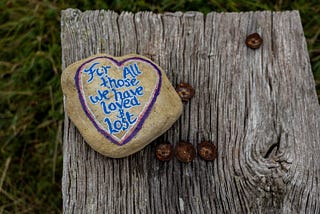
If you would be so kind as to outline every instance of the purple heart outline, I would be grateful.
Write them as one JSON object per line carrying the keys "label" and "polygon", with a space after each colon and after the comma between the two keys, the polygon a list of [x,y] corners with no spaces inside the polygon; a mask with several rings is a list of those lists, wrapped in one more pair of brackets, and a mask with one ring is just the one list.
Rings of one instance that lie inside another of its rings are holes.
{"label": "purple heart outline", "polygon": [[[84,111],[97,130],[109,140],[116,145],[121,146],[127,144],[139,131],[142,127],[144,122],[148,117],[155,102],[160,92],[161,87],[162,83],[162,74],[160,70],[157,65],[156,65],[150,60],[136,56],[127,58],[123,60],[119,61],[109,56],[99,56],[88,60],[81,64],[77,71],[75,75],[75,83],[81,105]],[[131,131],[131,133],[127,134],[119,141],[110,135],[106,130],[101,128],[97,123],[94,116],[90,111],[87,105],[84,97],[82,93],[81,81],[80,80],[82,71],[84,66],[89,63],[98,59],[107,59],[111,61],[119,67],[123,66],[126,62],[135,60],[137,61],[141,61],[148,64],[152,66],[156,72],[158,76],[158,81],[156,86],[151,94],[152,98],[150,102],[146,104],[147,106],[143,108],[143,110],[138,116],[138,122],[132,127],[127,131]]]}

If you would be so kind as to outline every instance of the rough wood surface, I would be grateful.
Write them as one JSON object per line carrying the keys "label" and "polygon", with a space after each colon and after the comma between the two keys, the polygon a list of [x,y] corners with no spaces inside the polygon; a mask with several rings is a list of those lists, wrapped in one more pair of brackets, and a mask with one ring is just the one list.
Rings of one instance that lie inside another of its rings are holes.
{"label": "rough wood surface", "polygon": [[[140,152],[125,159],[109,159],[98,154],[85,143],[66,115],[64,131],[64,157],[62,189],[63,197],[63,212],[68,213],[278,213],[320,213],[320,111],[317,99],[305,40],[298,11],[284,12],[211,13],[206,16],[197,12],[156,14],[148,12],[118,14],[110,11],[90,11],[82,12],[72,9],[62,10],[61,29],[63,69],[73,62],[97,53],[105,53],[116,56],[132,53],[142,54],[152,59],[163,68],[174,85],[182,81],[191,83],[197,92],[190,103],[184,105],[184,111],[178,122],[163,136]],[[167,163],[158,162],[154,156],[154,150],[158,141],[167,140],[175,144],[180,140],[188,140],[195,145],[202,139],[211,139],[218,148],[218,158],[213,162],[205,162],[198,157],[190,164],[180,163],[175,159]],[[261,34],[264,40],[263,46],[257,50],[248,49],[244,43],[246,35],[254,32]]]}

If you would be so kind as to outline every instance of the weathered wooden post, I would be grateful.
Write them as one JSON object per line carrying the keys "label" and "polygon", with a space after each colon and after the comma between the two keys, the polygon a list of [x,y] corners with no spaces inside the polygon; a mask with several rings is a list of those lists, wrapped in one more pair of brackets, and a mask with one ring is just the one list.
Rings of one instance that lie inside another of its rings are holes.
{"label": "weathered wooden post", "polygon": [[[176,159],[166,163],[158,162],[154,156],[155,143],[148,146],[142,151],[127,158],[113,159],[102,156],[91,149],[84,141],[66,115],[64,133],[63,207],[64,213],[320,213],[320,109],[318,104],[305,40],[298,11],[284,12],[211,13],[206,16],[198,12],[156,14],[149,12],[142,12],[135,14],[125,12],[120,14],[109,11],[92,11],[82,12],[72,9],[62,11],[61,28],[63,69],[73,62],[97,53],[105,53],[116,56],[132,53],[137,53],[151,58],[165,70],[172,83],[188,82],[195,87],[196,94],[189,104],[185,104],[183,113],[179,121],[159,140],[168,140],[175,144],[180,140],[188,140],[195,145],[203,139],[211,139],[218,148],[218,158],[212,162],[205,162],[198,157],[190,164],[179,163]],[[264,39],[263,46],[256,50],[249,49],[244,42],[247,34],[258,32]]]}

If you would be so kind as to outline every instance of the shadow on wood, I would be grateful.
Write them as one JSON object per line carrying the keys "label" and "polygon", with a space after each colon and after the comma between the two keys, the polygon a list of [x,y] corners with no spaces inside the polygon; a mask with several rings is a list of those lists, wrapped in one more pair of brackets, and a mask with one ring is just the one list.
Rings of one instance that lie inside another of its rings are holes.
{"label": "shadow on wood", "polygon": [[[82,12],[72,9],[62,11],[61,29],[63,68],[76,61],[97,53],[105,53],[116,56],[132,53],[136,53],[149,57],[163,68],[174,85],[181,82],[189,82],[196,90],[195,96],[184,108],[183,114],[176,124],[163,136],[140,152],[124,159],[110,159],[102,156],[91,149],[83,140],[66,115],[64,131],[63,209],[65,213],[265,213],[320,213],[320,188],[319,183],[320,167],[320,109],[318,104],[305,40],[298,11],[284,12],[211,13],[205,16],[198,12],[156,14],[149,12],[142,12],[135,14],[124,12],[119,15],[111,11],[92,11]],[[205,162],[198,157],[190,164],[179,163],[176,159],[166,163],[158,162],[153,154],[157,142],[167,140],[175,144],[180,140],[188,140],[195,145],[203,139],[213,141],[218,149],[218,158],[212,162]],[[263,45],[256,51],[245,46],[246,35],[257,31],[264,39]]]}

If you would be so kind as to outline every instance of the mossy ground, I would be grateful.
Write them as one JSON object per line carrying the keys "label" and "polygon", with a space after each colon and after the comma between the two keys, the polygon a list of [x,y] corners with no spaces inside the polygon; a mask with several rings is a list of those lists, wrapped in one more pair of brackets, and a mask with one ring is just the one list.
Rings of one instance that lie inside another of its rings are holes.
{"label": "mossy ground", "polygon": [[60,87],[61,63],[60,30],[60,10],[70,7],[83,10],[92,9],[109,9],[119,12],[124,10],[136,12],[142,10],[150,10],[155,12],[174,11],[200,11],[206,13],[212,11],[239,11],[262,10],[299,10],[301,16],[317,87],[318,95],[320,91],[320,8],[318,0],[310,1],[303,0],[299,1],[280,0],[276,1],[214,0],[177,0],[145,1],[119,0],[113,1],[91,0],[68,1],[58,0],[53,1],[27,0],[0,0],[0,7],[0,213],[60,213],[62,208],[61,196],[62,150],[61,135],[63,124],[63,117],[62,94]]}

